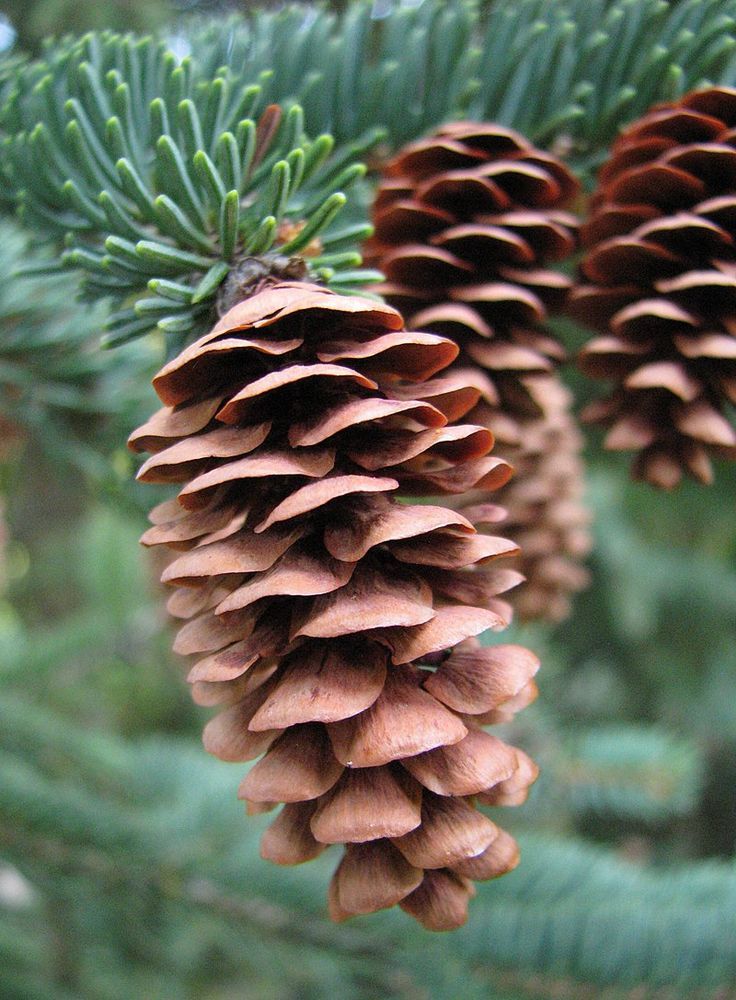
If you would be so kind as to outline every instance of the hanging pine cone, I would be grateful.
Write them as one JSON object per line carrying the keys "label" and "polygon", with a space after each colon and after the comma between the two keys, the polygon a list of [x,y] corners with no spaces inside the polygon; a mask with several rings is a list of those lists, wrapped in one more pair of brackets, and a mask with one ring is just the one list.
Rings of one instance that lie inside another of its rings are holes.
{"label": "hanging pine cone", "polygon": [[736,90],[716,88],[690,93],[675,103],[659,105],[621,134],[600,174],[582,241],[588,250],[581,266],[587,283],[580,285],[571,300],[572,315],[604,334],[591,340],[581,353],[581,367],[591,376],[615,382],[611,396],[588,407],[585,417],[610,428],[605,441],[607,448],[638,451],[632,474],[660,488],[673,488],[686,472],[703,484],[713,481],[711,457],[736,458],[736,430],[727,413],[736,399]]}
{"label": "hanging pine cone", "polygon": [[[537,397],[544,405],[544,416],[526,424],[522,442],[517,446],[505,446],[505,456],[515,470],[513,479],[504,487],[502,498],[508,514],[503,526],[521,548],[512,565],[518,566],[527,583],[515,592],[514,608],[522,619],[544,619],[557,622],[566,619],[571,611],[571,595],[585,588],[590,582],[589,572],[582,564],[592,545],[589,529],[590,513],[583,499],[584,485],[583,466],[581,458],[582,436],[571,411],[572,396],[555,374],[539,375]],[[494,420],[488,424],[494,431]]]}
{"label": "hanging pine cone", "polygon": [[459,345],[460,354],[449,377],[475,385],[483,396],[469,418],[492,429],[503,455],[520,467],[512,489],[502,496],[514,524],[529,531],[530,546],[522,566],[528,582],[517,593],[515,603],[529,617],[561,618],[569,593],[582,587],[588,576],[577,561],[588,548],[587,515],[580,502],[582,483],[580,463],[574,458],[579,446],[568,414],[562,434],[564,454],[546,452],[546,446],[559,446],[560,400],[566,393],[553,369],[565,352],[543,325],[549,311],[561,310],[571,282],[545,264],[568,256],[576,245],[576,219],[562,208],[578,191],[576,180],[558,159],[533,147],[517,133],[497,125],[464,123],[445,125],[431,137],[406,147],[387,167],[374,207],[375,235],[367,250],[388,280],[379,290],[390,303],[404,310],[410,325],[448,335]]}
{"label": "hanging pine cone", "polygon": [[[226,706],[205,728],[205,747],[225,761],[259,760],[241,781],[240,794],[254,813],[285,805],[262,839],[262,856],[283,865],[307,861],[335,842],[346,846],[330,887],[330,913],[337,920],[398,904],[430,929],[448,929],[464,923],[473,880],[496,877],[515,866],[518,854],[514,840],[475,808],[476,802],[509,806],[523,800],[537,770],[528,757],[480,728],[506,718],[533,698],[537,658],[519,646],[481,647],[474,635],[507,625],[510,607],[497,596],[515,582],[492,562],[517,551],[505,538],[479,534],[470,519],[447,507],[399,501],[396,494],[425,496],[499,487],[511,473],[505,461],[488,455],[493,435],[482,427],[449,424],[475,405],[479,389],[433,377],[457,355],[454,344],[434,334],[407,332],[394,309],[357,297],[344,297],[307,283],[283,282],[266,287],[231,309],[213,329],[162,370],[153,382],[165,407],[131,437],[132,448],[154,452],[139,471],[144,481],[185,483],[177,498],[156,507],[143,543],[181,550],[162,578],[177,587],[167,605],[174,616],[189,619],[176,636],[175,650],[200,656],[189,675],[197,702]],[[474,514],[478,524],[496,516],[498,509],[485,503]]]}

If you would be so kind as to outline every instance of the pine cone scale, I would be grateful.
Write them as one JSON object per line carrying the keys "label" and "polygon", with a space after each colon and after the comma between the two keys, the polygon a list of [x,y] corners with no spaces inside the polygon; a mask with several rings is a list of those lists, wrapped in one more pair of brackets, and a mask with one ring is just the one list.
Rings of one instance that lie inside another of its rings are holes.
{"label": "pine cone scale", "polygon": [[422,798],[421,822],[416,829],[401,836],[392,838],[392,842],[401,852],[410,864],[422,869],[435,869],[444,868],[478,855],[487,849],[495,838],[497,829],[491,821],[461,798],[437,796],[426,790]]}
{"label": "pine cone scale", "polygon": [[478,794],[511,777],[516,769],[517,756],[511,748],[491,735],[479,729],[469,729],[466,736],[455,744],[434,748],[402,761],[403,766],[426,788],[437,795],[446,796],[470,796]]}
{"label": "pine cone scale", "polygon": [[335,920],[344,919],[348,916],[371,913],[395,905],[421,885],[424,875],[421,869],[411,866],[400,852],[387,840],[376,840],[365,843],[350,844],[333,878],[335,896],[332,900],[331,915]]}
{"label": "pine cone scale", "polygon": [[333,643],[329,646],[322,644],[301,647],[287,659],[273,690],[249,722],[247,727],[254,732],[269,729],[285,729],[303,722],[337,722],[363,712],[377,701],[386,684],[386,661],[374,644],[347,643],[342,650]]}
{"label": "pine cone scale", "polygon": [[367,711],[329,726],[328,729],[336,757],[347,767],[373,767],[403,759],[436,747],[458,742],[466,735],[467,730],[462,721],[419,687],[416,672],[406,665],[397,665],[388,671],[385,686],[380,696]]}
{"label": "pine cone scale", "polygon": [[347,769],[332,790],[322,798],[311,820],[311,828],[316,838],[323,843],[363,843],[371,840],[399,837],[417,828],[422,822],[421,806],[422,794],[421,785],[392,765],[384,766]]}
{"label": "pine cone scale", "polygon": [[298,803],[287,803],[264,834],[261,843],[261,856],[265,859],[281,865],[297,865],[318,857],[325,849],[328,844],[316,840],[311,831],[310,820],[315,808],[315,800]]}
{"label": "pine cone scale", "polygon": [[278,736],[263,756],[249,771],[241,783],[238,792],[239,797],[258,803],[296,802],[315,799],[330,789],[342,774],[343,764],[333,755],[331,744],[324,726],[317,723],[305,723],[291,727]]}

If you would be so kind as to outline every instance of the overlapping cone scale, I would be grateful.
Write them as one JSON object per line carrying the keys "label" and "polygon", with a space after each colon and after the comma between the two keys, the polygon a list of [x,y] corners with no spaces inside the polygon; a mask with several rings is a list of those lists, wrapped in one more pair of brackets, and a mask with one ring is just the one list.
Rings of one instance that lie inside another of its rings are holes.
{"label": "overlapping cone scale", "polygon": [[589,406],[586,417],[608,428],[606,444],[610,449],[636,451],[633,474],[659,488],[674,488],[685,474],[704,484],[713,481],[712,458],[736,459],[736,426],[733,419],[736,391],[736,89],[714,88],[689,93],[674,103],[658,105],[622,133],[601,170],[588,221],[582,233],[587,252],[582,262],[583,282],[569,301],[573,315],[600,333],[583,348],[580,361],[584,373],[614,383],[610,396]]}
{"label": "overlapping cone scale", "polygon": [[[466,411],[478,403],[479,389],[438,375],[458,353],[454,344],[437,334],[407,331],[396,310],[368,299],[340,296],[317,286],[287,281],[266,288],[230,310],[213,329],[160,371],[153,382],[165,406],[130,438],[131,448],[153,452],[139,473],[144,480],[180,484],[179,496],[155,507],[143,542],[174,550],[163,579],[174,588],[168,609],[182,620],[174,649],[197,657],[188,676],[197,702],[221,707],[204,731],[205,747],[225,761],[254,761],[239,786],[250,813],[283,807],[263,837],[262,856],[280,864],[299,864],[333,844],[346,845],[330,889],[330,913],[336,920],[398,904],[431,929],[448,929],[464,922],[473,879],[495,877],[513,868],[519,858],[513,841],[475,808],[476,798],[497,794],[499,802],[520,801],[536,774],[526,755],[481,730],[484,723],[507,717],[533,697],[537,657],[518,646],[481,647],[475,635],[508,625],[509,606],[497,596],[517,581],[496,564],[518,548],[502,536],[478,533],[476,522],[503,516],[488,503],[466,514],[442,505],[441,494],[454,498],[465,489],[494,489],[507,481],[511,468],[488,453],[494,441],[487,428],[449,424],[443,408]],[[432,503],[409,501],[407,495],[434,498]]]}
{"label": "overlapping cone scale", "polygon": [[568,614],[570,594],[584,586],[588,575],[580,563],[588,548],[588,514],[582,502],[582,473],[578,455],[580,444],[566,394],[554,367],[565,356],[560,344],[545,327],[547,316],[563,308],[572,282],[547,265],[571,255],[577,244],[577,219],[567,208],[578,193],[577,181],[557,157],[537,149],[517,132],[491,123],[462,122],[445,125],[429,137],[406,146],[386,167],[374,207],[375,233],[367,252],[388,278],[380,290],[389,302],[403,309],[409,323],[451,337],[460,349],[451,371],[466,380],[474,379],[482,396],[468,418],[492,430],[502,454],[517,469],[514,482],[501,496],[517,532],[529,536],[529,552],[516,567],[527,580],[514,596],[514,604],[524,617],[558,620]]}

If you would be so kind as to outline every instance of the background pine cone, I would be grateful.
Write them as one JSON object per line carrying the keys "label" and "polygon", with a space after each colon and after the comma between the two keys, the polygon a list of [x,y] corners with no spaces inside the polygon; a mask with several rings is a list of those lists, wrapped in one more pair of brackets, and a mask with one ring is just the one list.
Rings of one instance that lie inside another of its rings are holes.
{"label": "background pine cone", "polygon": [[581,354],[581,369],[592,377],[614,380],[611,396],[588,407],[584,417],[610,428],[604,443],[609,449],[636,450],[633,475],[661,488],[673,488],[686,472],[703,484],[713,481],[711,457],[736,458],[736,434],[731,407],[736,403],[736,139],[736,90],[714,88],[689,94],[674,103],[659,105],[621,134],[601,171],[590,217],[581,234],[588,251],[581,265],[586,282],[575,291],[569,306],[575,317],[604,334],[589,341]]}
{"label": "background pine cone", "polygon": [[571,281],[544,265],[570,255],[576,244],[576,217],[563,209],[579,191],[576,180],[557,158],[535,148],[516,132],[497,125],[461,122],[444,126],[429,138],[407,146],[386,168],[374,208],[375,233],[367,253],[388,278],[379,290],[389,302],[404,310],[410,325],[443,333],[455,340],[461,351],[454,365],[455,377],[475,384],[483,395],[469,418],[492,429],[501,451],[518,470],[513,482],[502,496],[512,524],[528,537],[529,547],[522,547],[522,570],[528,581],[515,595],[514,602],[524,616],[558,620],[569,611],[569,594],[585,585],[588,574],[578,563],[589,547],[588,516],[582,504],[582,469],[577,457],[581,443],[569,411],[569,397],[554,370],[565,350],[543,325],[549,312],[562,309]]}
{"label": "background pine cone", "polygon": [[[536,657],[519,646],[481,647],[474,635],[507,625],[511,609],[497,596],[516,581],[492,561],[518,551],[504,538],[477,533],[472,520],[447,507],[399,502],[395,493],[422,495],[496,489],[511,475],[506,462],[488,455],[493,439],[487,428],[447,423],[475,406],[481,390],[431,377],[454,359],[458,348],[439,335],[406,332],[398,312],[367,299],[340,296],[314,285],[281,282],[234,306],[212,330],[165,367],[153,381],[165,407],[131,437],[132,448],[154,452],[139,472],[144,481],[185,483],[178,497],[155,508],[143,543],[181,550],[162,577],[176,588],[167,606],[183,620],[174,649],[200,655],[189,675],[198,702],[226,706],[205,728],[205,747],[226,761],[259,760],[244,777],[239,792],[253,813],[286,803],[262,839],[263,856],[283,865],[312,859],[332,842],[347,845],[330,888],[330,913],[337,920],[399,904],[430,929],[449,929],[464,922],[473,880],[498,876],[517,864],[516,843],[475,808],[475,803],[512,804],[522,801],[537,769],[526,755],[480,729],[483,724],[507,718],[535,696]],[[479,524],[498,511],[486,503],[473,513]]]}
{"label": "background pine cone", "polygon": [[[513,478],[503,489],[502,498],[508,514],[503,527],[518,543],[520,551],[511,564],[519,568],[526,582],[515,591],[513,604],[517,613],[523,619],[545,619],[555,622],[566,619],[571,611],[571,595],[585,588],[590,583],[590,574],[582,563],[592,545],[589,527],[591,515],[584,501],[584,478],[581,454],[582,436],[571,411],[572,397],[556,374],[538,376],[536,397],[544,411],[540,419],[526,423],[521,441],[517,446],[505,445],[504,454],[515,470]],[[493,431],[495,422],[491,420],[488,424]]]}

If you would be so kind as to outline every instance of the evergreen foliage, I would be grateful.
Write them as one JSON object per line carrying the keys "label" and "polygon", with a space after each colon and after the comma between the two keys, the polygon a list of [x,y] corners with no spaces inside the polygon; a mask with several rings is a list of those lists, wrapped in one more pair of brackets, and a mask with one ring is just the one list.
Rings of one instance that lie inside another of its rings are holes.
{"label": "evergreen foliage", "polygon": [[[70,705],[64,693],[64,671],[101,653],[101,664],[88,668],[87,678],[96,686],[109,680],[110,656],[85,628],[91,607],[115,606],[120,649],[150,611],[142,558],[129,544],[130,527],[99,510],[85,530],[87,556],[105,557],[111,527],[120,535],[116,575],[87,581],[87,599],[75,622],[53,626],[40,636],[6,622],[0,639],[5,650],[0,724],[3,776],[0,833],[4,856],[34,887],[23,906],[5,914],[18,937],[6,933],[3,946],[14,959],[2,966],[3,989],[19,995],[64,995],[115,997],[135,987],[145,995],[179,994],[201,982],[237,985],[236,996],[323,996],[328,988],[346,996],[414,996],[422,988],[448,1000],[457,994],[458,966],[471,969],[467,996],[488,996],[488,982],[500,989],[502,969],[526,969],[573,983],[666,986],[685,998],[689,989],[726,987],[736,976],[730,929],[736,907],[736,874],[732,863],[701,862],[647,868],[574,840],[520,831],[525,863],[511,877],[481,887],[474,921],[453,937],[434,942],[429,963],[425,939],[401,914],[378,915],[358,927],[331,928],[322,915],[321,890],[331,855],[295,879],[265,868],[257,857],[256,842],[268,816],[245,825],[230,794],[231,772],[180,738],[149,737],[128,743],[107,730],[98,695],[81,705]],[[25,678],[39,670],[48,685],[45,695],[30,693]],[[165,930],[167,945],[152,951],[149,939]],[[162,672],[153,657],[150,666],[131,667],[140,679],[146,670]],[[73,713],[77,720],[98,720],[92,728],[69,725]],[[84,951],[74,955],[74,935],[85,941]],[[517,983],[513,996],[535,996]],[[52,670],[46,651],[58,651]],[[58,994],[47,985],[60,975]],[[625,781],[635,784],[636,770],[630,770]],[[443,963],[447,967],[436,983],[433,978]],[[288,959],[299,948],[303,962]],[[67,958],[58,968],[60,949]],[[57,934],[57,949],[47,946]]]}
{"label": "evergreen foliage", "polygon": [[[523,865],[509,877],[480,887],[473,922],[447,940],[432,938],[432,949],[402,914],[379,915],[356,927],[327,925],[321,897],[332,855],[299,873],[272,871],[257,858],[257,840],[269,817],[244,822],[230,793],[232,773],[190,743],[202,712],[188,707],[159,626],[146,557],[133,545],[138,526],[98,507],[53,562],[70,566],[77,550],[79,605],[74,615],[33,631],[6,612],[0,632],[3,695],[0,708],[3,785],[0,828],[3,859],[26,878],[19,903],[4,902],[2,990],[13,996],[121,997],[137,991],[144,995],[323,997],[328,989],[349,997],[456,997],[461,982],[464,996],[502,1000],[529,997],[567,996],[602,995],[614,984],[620,996],[638,984],[668,989],[668,997],[713,997],[736,981],[730,930],[736,906],[734,862],[676,862],[671,856],[652,867],[561,834],[560,820],[572,823],[590,804],[619,819],[618,836],[649,834],[667,817],[692,820],[700,776],[695,749],[661,728],[591,730],[584,738],[553,739],[538,746],[544,777],[515,832],[522,843]],[[564,706],[552,711],[553,687],[544,722],[518,722],[540,735],[551,723],[563,733],[569,725]],[[643,559],[668,559],[656,546]],[[547,666],[565,650],[553,644]],[[585,778],[585,798],[575,800]],[[159,735],[175,726],[179,735]]]}
{"label": "evergreen foliage", "polygon": [[58,36],[67,32],[81,33],[90,29],[111,28],[126,28],[139,31],[149,31],[162,28],[172,13],[172,5],[166,0],[149,0],[144,4],[132,4],[127,0],[36,0],[30,3],[25,0],[3,0],[3,11],[8,17],[17,36],[19,46],[28,51],[37,50],[49,35]]}
{"label": "evergreen foliage", "polygon": [[191,32],[193,54],[211,69],[226,63],[234,73],[271,71],[269,99],[302,102],[309,130],[329,130],[341,143],[378,124],[384,126],[393,149],[437,126],[439,122],[459,117],[495,121],[519,129],[536,144],[559,144],[582,170],[588,171],[599,159],[622,123],[640,115],[654,102],[671,98],[706,81],[729,84],[736,80],[736,5],[730,0],[683,0],[675,5],[656,0],[522,0],[516,3],[430,0],[417,4],[376,5],[369,0],[357,0],[339,14],[328,14],[293,4],[275,12],[257,8],[232,20],[227,27],[208,25]]}
{"label": "evergreen foliage", "polygon": [[67,243],[62,261],[43,270],[58,270],[63,264],[83,271],[86,298],[109,297],[124,307],[107,317],[108,345],[118,345],[158,327],[170,336],[172,352],[213,321],[217,291],[240,259],[276,251],[286,257],[304,252],[310,274],[340,290],[377,279],[373,272],[359,270],[360,256],[352,249],[368,231],[363,224],[340,229],[331,225],[347,200],[343,192],[361,178],[365,168],[353,161],[354,147],[333,154],[333,139],[325,133],[311,142],[304,137],[302,110],[293,104],[286,113],[265,104],[262,86],[234,80],[225,68],[208,80],[189,59],[180,63],[163,42],[104,33],[51,50],[49,59],[31,63],[21,71],[3,112],[9,154],[24,222],[34,231]]}
{"label": "evergreen foliage", "polygon": [[[53,465],[71,465],[102,482],[117,479],[111,472],[109,455],[120,447],[122,434],[131,426],[142,402],[153,356],[149,350],[138,348],[117,355],[100,353],[98,344],[106,313],[100,302],[81,308],[75,304],[75,280],[66,274],[5,280],[0,288],[0,427],[2,431],[0,462],[21,461],[24,450]],[[0,268],[6,276],[20,266],[32,264],[41,269],[49,266],[49,254],[30,250],[29,236],[8,220],[0,222]]]}
{"label": "evergreen foliage", "polygon": [[591,814],[625,823],[638,820],[647,825],[664,822],[673,817],[690,814],[695,806],[700,786],[699,756],[695,748],[652,726],[619,726],[601,727],[580,735],[573,742],[569,767],[571,806],[575,814],[587,817]]}

